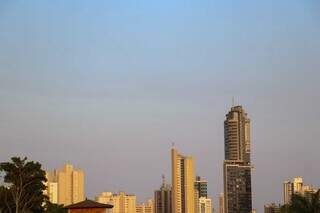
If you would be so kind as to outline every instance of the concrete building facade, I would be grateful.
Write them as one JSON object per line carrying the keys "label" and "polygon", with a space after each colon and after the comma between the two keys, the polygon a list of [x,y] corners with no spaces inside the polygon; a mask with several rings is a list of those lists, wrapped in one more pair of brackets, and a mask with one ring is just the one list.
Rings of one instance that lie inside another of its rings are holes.
{"label": "concrete building facade", "polygon": [[251,151],[250,120],[247,115],[242,106],[233,106],[226,116],[224,123],[225,152],[224,171],[224,209],[225,213],[245,213],[252,212],[252,200],[251,177]]}
{"label": "concrete building facade", "polygon": [[172,191],[171,185],[167,184],[166,184],[164,176],[163,177],[163,181],[161,186],[160,189],[155,191],[154,194],[154,202],[155,204],[154,209],[155,213],[172,213]]}
{"label": "concrete building facade", "polygon": [[280,213],[280,205],[276,205],[275,203],[271,203],[273,204],[268,204],[264,205],[264,213]]}
{"label": "concrete building facade", "polygon": [[100,195],[95,198],[95,202],[96,201],[100,203],[113,205],[112,212],[113,213],[136,213],[136,196],[127,194],[124,192],[119,192],[118,194],[114,194],[111,192],[102,192]]}
{"label": "concrete building facade", "polygon": [[225,209],[224,198],[224,193],[220,193],[219,198],[219,213],[225,213],[224,207]]}
{"label": "concrete building facade", "polygon": [[198,192],[198,196],[201,197],[206,197],[207,199],[208,195],[207,190],[208,190],[207,188],[208,182],[205,180],[201,179],[201,177],[199,176],[196,177],[195,186],[195,190],[199,191]]}
{"label": "concrete building facade", "polygon": [[139,204],[136,206],[136,213],[154,213],[154,201],[151,199],[149,200],[145,203]]}
{"label": "concrete building facade", "polygon": [[74,169],[71,164],[65,164],[63,168],[59,170],[54,170],[53,172],[47,171],[46,174],[47,181],[45,184],[47,188],[44,193],[48,196],[51,203],[55,203],[59,204],[68,205],[80,202],[85,199],[84,190],[84,173],[82,170]]}
{"label": "concrete building facade", "polygon": [[212,213],[213,206],[212,205],[212,200],[208,198],[204,197],[200,197],[199,200],[199,209],[198,213]]}
{"label": "concrete building facade", "polygon": [[196,208],[195,203],[195,194],[194,185],[195,181],[194,164],[193,158],[188,156],[184,156],[178,153],[177,149],[171,149],[172,169],[172,213],[194,213]]}

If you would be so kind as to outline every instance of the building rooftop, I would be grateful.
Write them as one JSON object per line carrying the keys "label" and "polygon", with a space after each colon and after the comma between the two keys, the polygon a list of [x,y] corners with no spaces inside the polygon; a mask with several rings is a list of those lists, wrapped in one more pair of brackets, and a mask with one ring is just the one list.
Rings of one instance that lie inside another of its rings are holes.
{"label": "building rooftop", "polygon": [[66,209],[77,209],[94,208],[113,208],[113,205],[99,203],[91,200],[85,199],[87,200],[85,200],[81,202],[69,205],[64,207]]}

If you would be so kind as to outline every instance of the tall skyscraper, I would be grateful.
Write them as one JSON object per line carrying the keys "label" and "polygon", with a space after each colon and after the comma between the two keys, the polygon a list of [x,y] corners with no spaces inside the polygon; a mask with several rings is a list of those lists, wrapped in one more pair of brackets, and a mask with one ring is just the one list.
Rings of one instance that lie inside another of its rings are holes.
{"label": "tall skyscraper", "polygon": [[195,189],[196,191],[197,189],[199,198],[202,197],[208,198],[207,197],[207,188],[208,182],[205,180],[201,179],[201,177],[199,176],[196,177],[195,185]]}
{"label": "tall skyscraper", "polygon": [[[114,194],[110,192],[102,192],[100,195],[95,198],[96,201],[105,204],[109,204],[113,205],[112,212],[113,213],[136,213],[136,196],[127,194],[125,192],[121,192],[118,194]],[[148,211],[145,213],[149,213]],[[142,209],[145,210],[145,209],[146,208]]]}
{"label": "tall skyscraper", "polygon": [[225,213],[225,209],[224,211],[225,206],[224,197],[224,193],[220,193],[219,198],[219,213]]}
{"label": "tall skyscraper", "polygon": [[159,191],[157,189],[154,193],[155,211],[155,213],[172,213],[172,197],[171,186],[165,182],[165,178],[163,175],[163,181]]}
{"label": "tall skyscraper", "polygon": [[66,205],[68,205],[82,201],[85,199],[84,192],[84,172],[81,170],[75,170],[71,164],[65,164],[61,170],[55,170],[52,172],[46,172],[47,180],[46,186],[47,184],[47,190],[46,192],[49,197],[49,199],[52,203],[56,203]]}
{"label": "tall skyscraper", "polygon": [[194,213],[196,208],[195,203],[195,195],[194,184],[195,180],[194,169],[194,162],[192,157],[184,156],[178,153],[177,149],[171,149],[172,165],[172,207],[173,213]]}
{"label": "tall skyscraper", "polygon": [[252,211],[252,203],[251,180],[251,167],[250,153],[251,151],[250,146],[251,142],[250,135],[250,120],[247,116],[247,114],[241,106],[234,106],[226,116],[224,123],[225,150],[224,173],[224,191],[225,213],[248,213]]}
{"label": "tall skyscraper", "polygon": [[289,204],[291,200],[293,192],[293,184],[289,181],[285,181],[283,184],[283,203],[285,204]]}

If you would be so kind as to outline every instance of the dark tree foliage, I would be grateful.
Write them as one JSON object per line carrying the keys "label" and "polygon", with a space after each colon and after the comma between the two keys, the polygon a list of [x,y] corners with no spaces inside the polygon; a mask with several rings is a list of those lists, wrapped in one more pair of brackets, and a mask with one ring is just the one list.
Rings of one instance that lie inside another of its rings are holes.
{"label": "dark tree foliage", "polygon": [[63,205],[55,204],[53,204],[49,202],[47,202],[46,207],[46,211],[44,212],[49,213],[67,213],[67,210],[63,208]]}
{"label": "dark tree foliage", "polygon": [[0,194],[0,206],[3,212],[27,213],[28,212],[43,212],[44,210],[43,204],[47,199],[47,197],[43,195],[43,190],[46,188],[44,184],[46,180],[45,173],[41,168],[41,164],[37,162],[29,161],[25,158],[13,157],[10,162],[6,162],[0,163],[0,172],[4,173],[4,182],[6,185],[6,187],[1,187]]}
{"label": "dark tree foliage", "polygon": [[293,194],[292,197],[291,202],[288,204],[282,206],[281,209],[281,213],[320,213],[320,190],[319,190],[315,193],[313,193],[309,199],[306,197],[299,194]]}

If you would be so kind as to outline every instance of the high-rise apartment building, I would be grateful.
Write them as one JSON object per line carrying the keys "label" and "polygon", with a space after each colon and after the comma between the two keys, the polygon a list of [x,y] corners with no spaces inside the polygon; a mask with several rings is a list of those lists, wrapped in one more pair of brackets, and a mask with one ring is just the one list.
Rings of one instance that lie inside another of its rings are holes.
{"label": "high-rise apartment building", "polygon": [[212,208],[213,210],[212,204],[212,200],[209,198],[204,197],[200,197],[199,200],[199,208],[198,213],[212,213]]}
{"label": "high-rise apartment building", "polygon": [[208,182],[205,180],[201,179],[201,177],[199,176],[196,177],[195,186],[195,190],[199,191],[198,192],[198,196],[201,197],[207,197],[205,198],[209,197],[207,195],[207,188]]}
{"label": "high-rise apartment building", "polygon": [[46,189],[44,191],[44,195],[47,195],[49,199],[50,202],[56,204],[58,203],[58,184],[54,174],[55,174],[55,172],[51,173],[50,172],[46,172],[47,183],[46,181],[44,184],[46,187]]}
{"label": "high-rise apartment building", "polygon": [[293,192],[296,193],[303,193],[303,181],[302,177],[295,177],[293,180]]}
{"label": "high-rise apartment building", "polygon": [[224,202],[225,204],[224,199],[224,193],[220,193],[219,198],[219,213],[225,213],[224,207],[225,209],[225,205]]}
{"label": "high-rise apartment building", "polygon": [[280,205],[276,205],[275,203],[270,203],[272,204],[268,204],[264,205],[264,213],[280,213]]}
{"label": "high-rise apartment building", "polygon": [[46,172],[47,180],[47,193],[49,197],[49,200],[51,200],[55,203],[66,205],[68,205],[82,201],[85,199],[84,192],[84,172],[81,170],[75,170],[71,164],[65,164],[61,170],[55,170],[52,172]]}
{"label": "high-rise apartment building", "polygon": [[303,188],[304,190],[303,181],[302,177],[296,177],[292,180],[294,181],[285,181],[283,184],[283,194],[284,204],[289,204],[291,200],[293,194],[298,193],[303,194]]}
{"label": "high-rise apartment building", "polygon": [[289,181],[285,181],[283,184],[283,203],[285,204],[289,204],[291,200],[293,192],[293,184]]}
{"label": "high-rise apartment building", "polygon": [[102,192],[100,195],[95,198],[96,201],[105,204],[109,204],[113,205],[112,212],[113,213],[136,213],[136,196],[127,194],[125,192],[121,192],[118,194],[114,194],[110,192]]}
{"label": "high-rise apartment building", "polygon": [[306,197],[307,199],[311,199],[313,192],[314,194],[317,190],[311,186],[309,185],[304,185],[302,177],[296,177],[291,181],[285,181],[283,184],[283,200],[284,204],[289,204],[292,198],[292,195],[295,194],[299,194]]}
{"label": "high-rise apartment building", "polygon": [[195,179],[194,166],[194,162],[192,157],[184,156],[178,153],[177,149],[171,149],[172,167],[172,213],[194,213],[196,208],[195,203],[195,194],[194,185]]}
{"label": "high-rise apartment building", "polygon": [[77,170],[73,168],[73,165],[69,164],[65,164],[63,168],[63,169],[57,171],[58,193],[58,203],[61,204],[68,205],[82,201],[85,199],[84,192],[84,172],[81,170]]}
{"label": "high-rise apartment building", "polygon": [[155,191],[154,194],[155,209],[155,213],[172,213],[172,197],[171,186],[168,184],[166,184],[164,176],[163,177],[163,181],[161,186],[160,189]]}
{"label": "high-rise apartment building", "polygon": [[251,179],[251,165],[250,154],[251,150],[250,146],[251,142],[250,135],[250,120],[247,115],[242,106],[234,106],[226,116],[224,123],[225,150],[224,173],[224,195],[225,213],[247,213],[252,211],[252,202]]}

